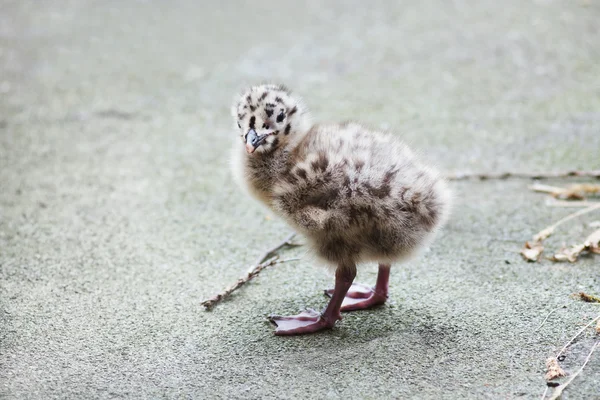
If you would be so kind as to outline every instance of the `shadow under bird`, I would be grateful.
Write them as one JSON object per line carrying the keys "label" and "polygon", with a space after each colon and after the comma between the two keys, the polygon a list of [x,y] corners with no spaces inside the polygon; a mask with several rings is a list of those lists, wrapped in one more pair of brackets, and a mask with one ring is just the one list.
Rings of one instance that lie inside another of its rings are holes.
{"label": "shadow under bird", "polygon": [[[388,282],[392,263],[406,260],[429,243],[448,217],[450,205],[450,194],[446,184],[437,171],[418,160],[411,150],[395,136],[369,129],[356,123],[330,124],[313,124],[308,111],[301,99],[281,85],[267,84],[249,88],[235,101],[232,110],[240,140],[235,142],[232,166],[236,181],[252,195],[306,237],[313,252],[321,260],[335,269],[335,287],[325,292],[331,298],[323,313],[309,310],[293,316],[269,316],[276,327],[275,335],[306,334],[333,327],[341,317],[340,312],[364,309],[383,304],[388,296]],[[358,263],[375,262],[380,264],[375,287],[354,283]]]}

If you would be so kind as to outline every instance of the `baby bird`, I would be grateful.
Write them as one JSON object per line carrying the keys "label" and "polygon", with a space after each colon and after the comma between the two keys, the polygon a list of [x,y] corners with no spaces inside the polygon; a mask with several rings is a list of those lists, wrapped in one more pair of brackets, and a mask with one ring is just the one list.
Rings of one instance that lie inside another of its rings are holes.
{"label": "baby bird", "polygon": [[[432,240],[435,233],[445,221],[449,215],[450,195],[445,182],[434,169],[421,163],[406,145],[392,135],[371,130],[356,123],[330,124],[312,124],[309,113],[303,102],[282,85],[266,84],[252,87],[236,99],[232,110],[241,143],[236,141],[233,151],[233,171],[238,183],[307,238],[309,244],[316,255],[327,264],[335,268],[335,288],[325,292],[331,298],[323,313],[309,310],[294,316],[271,316],[270,320],[277,326],[275,335],[306,334],[333,327],[341,317],[340,312],[364,309],[384,303],[388,296],[388,284],[391,264],[408,258]],[[375,288],[353,283],[358,263],[377,262],[379,266]]]}

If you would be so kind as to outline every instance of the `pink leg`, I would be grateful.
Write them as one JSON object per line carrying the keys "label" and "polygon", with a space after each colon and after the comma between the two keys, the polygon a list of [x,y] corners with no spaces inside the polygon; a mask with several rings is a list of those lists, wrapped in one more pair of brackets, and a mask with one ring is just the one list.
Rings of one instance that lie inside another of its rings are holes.
{"label": "pink leg", "polygon": [[[387,299],[390,270],[390,264],[380,264],[379,267],[376,286],[373,288],[360,284],[353,284],[346,294],[341,307],[341,311],[351,311],[370,308],[385,303]],[[335,295],[335,289],[325,291],[326,295],[331,296]]]}
{"label": "pink leg", "polygon": [[356,268],[353,264],[352,266],[340,266],[336,271],[335,292],[323,313],[319,313],[313,310],[309,310],[294,316],[270,316],[269,320],[277,326],[275,333],[277,335],[292,335],[312,333],[320,330],[332,328],[337,320],[341,319],[340,308],[351,285],[356,275]]}

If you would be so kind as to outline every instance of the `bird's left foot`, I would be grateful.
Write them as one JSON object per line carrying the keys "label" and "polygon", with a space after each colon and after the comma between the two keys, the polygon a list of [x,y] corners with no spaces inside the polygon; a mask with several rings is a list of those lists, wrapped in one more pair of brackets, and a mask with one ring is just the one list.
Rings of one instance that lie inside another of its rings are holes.
{"label": "bird's left foot", "polygon": [[320,313],[314,310],[307,310],[297,315],[291,316],[282,316],[272,315],[267,318],[277,326],[275,333],[277,335],[296,335],[312,333],[322,330],[332,328],[335,324],[336,320],[341,318],[334,319],[329,320]]}
{"label": "bird's left foot", "polygon": [[[371,308],[385,303],[387,299],[387,293],[380,293],[373,288],[366,285],[356,283],[351,286],[344,299],[341,308],[341,312],[359,310]],[[334,290],[330,289],[325,291],[325,295],[332,297]]]}

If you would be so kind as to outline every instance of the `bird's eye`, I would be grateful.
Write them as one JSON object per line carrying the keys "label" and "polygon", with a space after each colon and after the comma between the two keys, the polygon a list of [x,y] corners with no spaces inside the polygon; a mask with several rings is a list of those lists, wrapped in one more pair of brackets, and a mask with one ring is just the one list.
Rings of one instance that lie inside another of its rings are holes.
{"label": "bird's eye", "polygon": [[276,119],[277,122],[279,123],[283,121],[285,117],[284,112],[285,111],[281,110]]}

